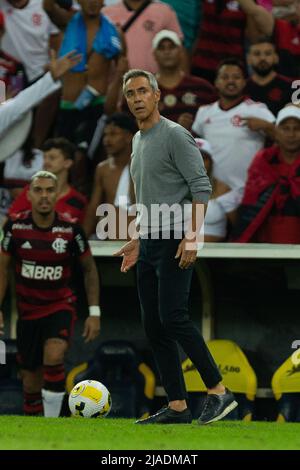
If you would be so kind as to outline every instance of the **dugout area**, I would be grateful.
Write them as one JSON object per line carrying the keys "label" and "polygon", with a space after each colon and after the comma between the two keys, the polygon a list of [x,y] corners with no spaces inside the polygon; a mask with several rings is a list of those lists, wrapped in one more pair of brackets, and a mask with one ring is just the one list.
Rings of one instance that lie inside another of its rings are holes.
{"label": "dugout area", "polygon": [[[299,307],[300,301],[300,271],[297,260],[289,259],[232,259],[208,258],[196,260],[201,267],[202,278],[195,269],[192,285],[190,304],[191,317],[200,329],[207,324],[204,317],[209,309],[211,313],[209,333],[212,339],[228,340],[236,344],[244,354],[256,378],[257,383],[255,396],[252,402],[252,420],[275,421],[280,413],[288,421],[298,421],[300,417],[292,410],[298,408],[300,391],[300,369],[293,370],[296,387],[284,394],[284,400],[272,391],[272,378],[276,372],[294,352],[291,347],[300,329]],[[120,260],[109,257],[96,257],[101,279],[102,329],[100,338],[92,344],[85,345],[81,337],[82,328],[87,309],[85,299],[81,289],[82,284],[79,279],[76,284],[79,289],[78,318],[72,345],[66,359],[66,369],[68,373],[80,365],[92,361],[99,346],[108,341],[127,341],[137,351],[141,362],[145,363],[155,375],[155,390],[150,409],[154,410],[164,402],[164,394],[159,382],[158,375],[141,326],[139,304],[135,284],[135,270],[124,275],[119,272]],[[16,380],[16,370],[13,358],[14,347],[12,342],[7,341],[7,337],[13,330],[13,318],[10,313],[14,304],[12,295],[8,295],[5,302],[6,318],[11,319],[6,324],[6,338],[8,349],[11,353],[10,361],[11,373],[1,365],[0,378],[0,402],[4,402],[4,395],[13,397],[12,391],[17,389],[7,387],[9,380]],[[224,377],[229,373],[232,364],[227,364],[229,369],[220,370]],[[17,382],[10,382],[11,386],[17,388]],[[187,358],[182,353],[182,361]],[[285,390],[281,379],[280,386]],[[286,411],[282,411],[282,402]]]}

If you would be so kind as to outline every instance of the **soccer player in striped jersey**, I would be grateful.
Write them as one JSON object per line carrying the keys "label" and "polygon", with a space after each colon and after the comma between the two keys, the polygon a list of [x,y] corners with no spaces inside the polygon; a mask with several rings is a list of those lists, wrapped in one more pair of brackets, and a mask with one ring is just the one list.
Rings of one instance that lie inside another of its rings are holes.
{"label": "soccer player in striped jersey", "polygon": [[[17,214],[5,224],[0,256],[0,305],[1,307],[6,290],[10,262],[13,257],[16,283],[17,304],[19,316],[17,326],[18,361],[21,367],[24,393],[24,413],[31,415],[42,414],[43,408],[45,416],[59,416],[65,389],[64,357],[71,339],[75,315],[75,305],[76,298],[70,286],[73,259],[78,258],[83,269],[87,297],[90,308],[90,315],[85,321],[83,335],[87,342],[97,338],[100,328],[99,281],[96,266],[90,251],[89,246],[81,228],[69,218],[55,211],[55,203],[57,196],[57,177],[50,172],[42,171],[33,175],[28,194],[33,210]],[[2,311],[0,307],[0,334],[3,333],[4,324]]]}

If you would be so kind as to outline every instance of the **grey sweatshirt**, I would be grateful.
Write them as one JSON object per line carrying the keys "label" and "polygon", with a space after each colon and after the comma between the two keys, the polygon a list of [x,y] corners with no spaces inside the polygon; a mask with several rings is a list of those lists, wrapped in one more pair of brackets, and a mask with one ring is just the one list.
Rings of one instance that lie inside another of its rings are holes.
{"label": "grey sweatshirt", "polygon": [[136,200],[138,204],[142,204],[144,208],[137,221],[140,225],[140,233],[151,232],[164,229],[164,222],[161,216],[157,216],[157,206],[163,204],[169,207],[175,204],[179,206],[174,212],[174,217],[171,223],[171,230],[180,219],[180,213],[184,207],[184,215],[182,220],[187,221],[191,214],[191,201],[197,201],[207,204],[211,191],[211,187],[200,152],[191,134],[183,127],[161,116],[160,121],[152,128],[145,131],[138,131],[134,136],[132,148],[131,173],[135,189]]}

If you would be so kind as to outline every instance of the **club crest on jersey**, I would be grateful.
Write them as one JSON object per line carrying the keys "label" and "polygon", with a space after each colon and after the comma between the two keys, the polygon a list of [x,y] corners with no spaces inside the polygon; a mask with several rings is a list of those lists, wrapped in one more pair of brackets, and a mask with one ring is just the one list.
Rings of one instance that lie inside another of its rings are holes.
{"label": "club crest on jersey", "polygon": [[64,238],[56,238],[51,245],[53,249],[57,254],[61,254],[66,252],[67,246],[68,241],[63,239]]}

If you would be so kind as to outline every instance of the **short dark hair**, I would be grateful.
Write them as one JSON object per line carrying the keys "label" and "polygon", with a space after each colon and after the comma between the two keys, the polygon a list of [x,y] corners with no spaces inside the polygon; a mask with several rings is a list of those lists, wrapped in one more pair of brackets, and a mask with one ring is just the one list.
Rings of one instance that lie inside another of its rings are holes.
{"label": "short dark hair", "polygon": [[260,37],[260,38],[251,42],[249,46],[249,50],[252,48],[250,47],[257,45],[266,43],[272,45],[276,51],[276,45],[275,43],[270,36],[263,36],[265,37]]}
{"label": "short dark hair", "polygon": [[245,65],[239,58],[233,57],[228,57],[220,62],[217,68],[216,73],[216,77],[218,77],[220,70],[223,66],[234,66],[239,67],[242,72],[244,77],[246,78],[247,76]]}
{"label": "short dark hair", "polygon": [[128,114],[123,112],[116,112],[109,116],[106,121],[106,125],[108,125],[112,124],[133,134],[134,134],[138,131],[138,127],[136,122],[134,118]]}
{"label": "short dark hair", "polygon": [[48,151],[54,148],[60,150],[66,159],[70,159],[74,162],[75,154],[75,153],[77,149],[75,145],[65,138],[61,137],[57,137],[59,138],[51,138],[45,141],[45,142],[42,147],[43,152],[44,151]]}

